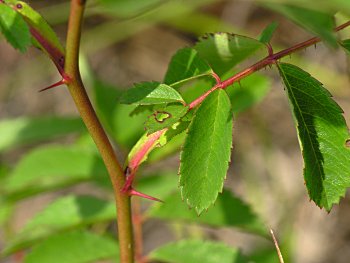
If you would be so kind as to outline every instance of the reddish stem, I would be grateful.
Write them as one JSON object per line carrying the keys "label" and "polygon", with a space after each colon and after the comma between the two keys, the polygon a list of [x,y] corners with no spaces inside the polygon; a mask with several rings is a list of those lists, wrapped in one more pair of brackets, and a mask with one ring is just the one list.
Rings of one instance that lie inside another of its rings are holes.
{"label": "reddish stem", "polygon": [[[189,104],[189,108],[191,109],[195,107],[201,103],[209,94],[219,88],[224,89],[236,82],[269,65],[273,64],[278,60],[299,50],[304,49],[313,45],[323,40],[318,37],[314,37],[310,39],[279,52],[270,54],[266,57],[249,67],[245,69],[231,77],[226,80],[222,81],[221,84],[217,84],[204,94],[199,97]],[[335,28],[335,31],[339,31],[349,26],[350,26],[350,21],[349,21]]]}

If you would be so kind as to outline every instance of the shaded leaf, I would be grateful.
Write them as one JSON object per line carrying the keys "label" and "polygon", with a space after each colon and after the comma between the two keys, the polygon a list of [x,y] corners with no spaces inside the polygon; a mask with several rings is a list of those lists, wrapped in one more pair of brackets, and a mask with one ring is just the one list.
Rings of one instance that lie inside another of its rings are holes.
{"label": "shaded leaf", "polygon": [[49,139],[54,138],[75,132],[81,132],[85,131],[84,124],[80,118],[65,118],[53,116],[52,117],[30,118],[21,118],[4,120],[0,121],[0,128],[1,132],[0,143],[0,152],[16,146],[20,146],[25,144],[48,140]]}
{"label": "shaded leaf", "polygon": [[173,102],[184,102],[180,94],[170,86],[156,82],[144,82],[136,84],[133,88],[129,89],[122,95],[120,99],[120,103],[125,104],[147,105],[154,104],[161,104]]}
{"label": "shaded leaf", "polygon": [[177,52],[171,59],[164,79],[164,83],[173,86],[177,86],[185,82],[202,76],[209,75],[213,72],[207,62],[200,57],[195,49],[186,47],[177,51]]}
{"label": "shaded leaf", "polygon": [[331,94],[315,79],[306,72],[299,68],[293,65],[283,63],[278,66],[280,74],[286,87],[288,96],[294,115],[300,146],[301,147],[304,161],[304,178],[310,197],[318,206],[323,207],[329,212],[334,204],[338,204],[340,197],[344,197],[346,189],[350,186],[350,168],[349,164],[350,156],[350,149],[346,144],[350,137],[343,114],[342,109],[331,98]]}
{"label": "shaded leaf", "polygon": [[270,43],[271,39],[272,38],[274,33],[278,26],[278,23],[276,22],[272,22],[266,27],[260,35],[259,37],[259,41],[263,43]]}
{"label": "shaded leaf", "polygon": [[347,39],[342,41],[342,46],[348,53],[349,55],[350,53],[350,39]]}
{"label": "shaded leaf", "polygon": [[203,224],[215,227],[234,227],[263,236],[268,236],[267,229],[261,218],[252,211],[251,207],[242,200],[237,197],[231,192],[225,189],[218,197],[214,206],[199,217],[198,216],[195,211],[189,209],[185,206],[178,193],[169,195],[164,199],[162,204],[155,204],[147,213],[148,216],[166,220],[183,221],[196,224]]}
{"label": "shaded leaf", "polygon": [[9,43],[15,48],[22,52],[26,52],[27,47],[31,45],[31,37],[30,33],[29,28],[24,20],[21,15],[14,10],[10,7],[0,2],[0,28],[3,34]]}
{"label": "shaded leaf", "polygon": [[241,81],[239,85],[230,86],[226,90],[231,101],[232,105],[232,110],[235,114],[242,112],[255,105],[262,101],[271,89],[271,84],[268,78],[264,76],[258,74],[254,74],[245,78]]}
{"label": "shaded leaf", "polygon": [[48,205],[45,209],[38,213],[31,219],[30,219],[22,230],[14,236],[14,238],[7,243],[5,248],[2,252],[3,255],[7,255],[21,249],[26,248],[38,242],[43,239],[61,232],[79,227],[80,226],[106,221],[113,220],[116,216],[116,211],[114,202],[107,201],[90,196],[65,196]]}
{"label": "shaded leaf", "polygon": [[1,187],[10,199],[20,199],[40,192],[63,187],[69,185],[88,180],[96,179],[102,176],[108,176],[105,167],[101,159],[94,151],[82,150],[77,147],[57,146],[49,146],[38,148],[23,157],[10,175]]}
{"label": "shaded leaf", "polygon": [[189,108],[181,104],[169,104],[165,106],[155,107],[152,115],[150,115],[145,123],[145,127],[148,133],[149,134],[153,133],[159,130],[170,127],[171,126],[177,122],[187,113],[188,109]]}
{"label": "shaded leaf", "polygon": [[152,196],[156,196],[158,198],[162,199],[162,200],[167,196],[173,191],[177,189],[178,177],[176,172],[161,172],[155,175],[142,175],[137,182],[137,189],[144,193],[146,193]]}
{"label": "shaded leaf", "polygon": [[[250,258],[251,262],[258,263],[274,263],[279,262],[278,253],[277,255],[276,248],[274,247],[269,248],[271,249],[256,250],[253,252],[254,253],[249,255],[249,260]],[[285,258],[284,260],[286,260]]]}
{"label": "shaded leaf", "polygon": [[240,253],[238,249],[230,247],[222,243],[217,242],[213,242],[198,240],[180,240],[182,241],[170,243],[160,247],[150,253],[149,258],[156,260],[173,263],[192,263],[196,262],[207,263],[248,263],[248,260]]}
{"label": "shaded leaf", "polygon": [[229,70],[231,69],[242,61],[254,54],[260,49],[266,49],[265,45],[257,40],[250,38],[238,35],[234,35],[227,33],[217,33],[215,34],[211,34],[201,37],[194,47],[198,52],[201,57],[206,60],[215,73],[221,76]]}
{"label": "shaded leaf", "polygon": [[118,244],[115,240],[88,232],[78,231],[74,231],[50,237],[33,248],[26,256],[24,260],[25,263],[48,263],[46,262],[55,263],[76,263],[95,262],[102,259],[112,259],[116,260],[119,256],[119,251]]}
{"label": "shaded leaf", "polygon": [[338,46],[336,37],[333,30],[335,25],[333,15],[327,13],[306,8],[297,6],[290,4],[266,4],[267,7],[282,14],[293,21],[300,26],[304,28],[317,35],[323,39],[329,44],[334,47]]}
{"label": "shaded leaf", "polygon": [[211,93],[202,103],[198,109],[189,127],[188,134],[181,154],[180,173],[180,186],[182,197],[190,207],[195,207],[196,211],[200,213],[214,203],[219,192],[221,192],[228,167],[230,157],[232,141],[232,129],[233,125],[231,108],[231,104],[227,95],[224,90],[219,89]]}
{"label": "shaded leaf", "polygon": [[112,13],[117,16],[126,18],[132,16],[134,16],[138,14],[154,8],[157,7],[163,3],[165,1],[159,0],[145,0],[141,1],[137,0],[101,0],[97,1],[102,4],[101,6],[105,9],[102,9],[106,12]]}

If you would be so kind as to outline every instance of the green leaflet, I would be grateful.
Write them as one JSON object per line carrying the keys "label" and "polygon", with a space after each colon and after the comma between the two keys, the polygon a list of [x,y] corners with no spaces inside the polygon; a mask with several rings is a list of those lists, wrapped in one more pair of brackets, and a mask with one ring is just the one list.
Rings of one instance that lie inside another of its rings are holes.
{"label": "green leaflet", "polygon": [[5,0],[5,3],[21,14],[27,24],[28,24],[32,38],[33,45],[41,49],[45,54],[49,56],[56,66],[59,72],[63,75],[64,69],[65,55],[65,51],[61,43],[53,29],[51,27],[41,15],[29,6],[26,2],[13,0]]}
{"label": "green leaflet", "polygon": [[195,49],[187,47],[179,50],[177,52],[171,59],[164,79],[164,83],[172,86],[176,87],[182,84],[187,81],[206,75],[210,75],[213,71],[205,60],[203,60]]}
{"label": "green leaflet", "polygon": [[115,259],[119,257],[118,243],[113,239],[98,235],[85,231],[74,231],[53,236],[45,240],[35,247],[25,256],[24,263],[43,263],[47,262],[54,263],[75,263],[96,262],[103,259]]}
{"label": "green leaflet", "polygon": [[330,45],[333,47],[337,47],[337,40],[333,30],[334,28],[334,21],[333,16],[327,13],[306,8],[297,6],[290,4],[279,4],[275,3],[273,4],[265,4],[267,7],[280,13],[287,17],[302,27],[319,36],[323,39]]}
{"label": "green leaflet", "polygon": [[306,72],[293,65],[283,63],[278,65],[279,71],[287,90],[288,97],[294,114],[299,141],[304,160],[304,175],[306,186],[308,190],[310,198],[320,207],[324,207],[327,211],[331,210],[333,204],[339,203],[339,199],[344,196],[346,190],[350,185],[350,168],[349,164],[350,156],[350,148],[346,146],[346,142],[350,138],[342,110],[331,98],[331,94],[315,79]]}
{"label": "green leaflet", "polygon": [[58,234],[58,233],[94,223],[107,221],[115,219],[116,215],[114,202],[111,202],[90,196],[66,196],[58,199],[50,204],[43,210],[30,219],[21,231],[15,235],[13,239],[7,242],[6,246],[1,255],[8,255],[21,249],[29,247],[50,236]]}
{"label": "green leaflet", "polygon": [[154,111],[152,115],[150,115],[145,123],[145,127],[148,133],[149,134],[153,133],[159,130],[170,127],[171,126],[177,122],[188,112],[188,108],[181,104],[177,103],[172,103],[174,104],[169,104],[165,106],[155,107],[153,111]]}
{"label": "green leaflet", "polygon": [[265,28],[259,37],[259,41],[263,43],[268,43],[270,42],[273,35],[278,26],[278,23],[276,22],[272,22]]}
{"label": "green leaflet", "polygon": [[190,207],[195,207],[198,214],[215,202],[218,194],[222,189],[228,166],[230,159],[232,140],[232,128],[233,124],[230,100],[224,90],[219,89],[211,93],[202,103],[198,109],[189,127],[188,134],[181,154],[180,173],[180,186],[182,197]]}
{"label": "green leaflet", "polygon": [[164,199],[162,199],[165,203],[156,204],[149,210],[147,214],[149,217],[158,218],[164,220],[178,221],[186,223],[198,224],[202,224],[214,227],[233,227],[262,236],[268,236],[267,228],[260,217],[256,214],[254,212],[250,206],[227,189],[224,189],[223,193],[218,195],[215,205],[206,212],[202,213],[199,218],[195,211],[189,209],[185,206],[178,193],[170,194]]}
{"label": "green leaflet", "polygon": [[194,47],[194,49],[198,51],[199,56],[208,62],[213,71],[221,77],[224,74],[242,61],[254,54],[260,49],[266,49],[265,45],[259,41],[248,37],[226,33],[214,33],[216,34],[211,34],[201,37]]}
{"label": "green leaflet", "polygon": [[173,102],[180,102],[184,103],[184,102],[180,94],[170,86],[156,82],[144,82],[136,84],[133,88],[129,89],[122,95],[120,99],[120,103],[125,104],[145,105],[160,104],[168,103]]}
{"label": "green leaflet", "polygon": [[31,38],[29,29],[27,25],[21,16],[15,11],[10,7],[0,2],[0,27],[1,31],[9,43],[15,48],[21,51],[21,52],[25,52],[27,48],[31,42]]}
{"label": "green leaflet", "polygon": [[213,242],[198,240],[180,240],[182,241],[170,243],[160,247],[153,251],[149,256],[153,260],[175,263],[193,263],[197,262],[206,263],[249,263],[248,259],[241,255],[238,249],[230,247],[222,243],[218,242]]}

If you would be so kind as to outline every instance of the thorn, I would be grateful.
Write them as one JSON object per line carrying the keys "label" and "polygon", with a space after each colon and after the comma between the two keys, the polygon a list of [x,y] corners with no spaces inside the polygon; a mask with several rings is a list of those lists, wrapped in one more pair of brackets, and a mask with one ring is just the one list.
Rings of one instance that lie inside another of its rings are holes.
{"label": "thorn", "polygon": [[242,87],[241,82],[239,80],[238,83],[240,87],[241,89]]}
{"label": "thorn", "polygon": [[315,50],[317,48],[317,44],[315,42],[314,46]]}
{"label": "thorn", "polygon": [[128,193],[131,197],[132,195],[141,197],[142,198],[148,199],[150,200],[159,202],[163,203],[165,202],[159,199],[143,193],[137,191],[131,188],[128,192]]}
{"label": "thorn", "polygon": [[41,92],[42,92],[55,87],[63,85],[67,83],[67,80],[63,78],[63,79],[47,87],[40,90],[38,91]]}

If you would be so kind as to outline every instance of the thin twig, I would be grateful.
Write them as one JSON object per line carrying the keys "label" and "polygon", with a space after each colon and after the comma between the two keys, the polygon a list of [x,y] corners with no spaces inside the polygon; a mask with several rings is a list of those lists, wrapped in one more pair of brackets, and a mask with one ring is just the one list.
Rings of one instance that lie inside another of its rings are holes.
{"label": "thin twig", "polygon": [[274,233],[272,229],[270,229],[270,233],[273,239],[279,259],[280,263],[284,263],[283,257],[281,252],[277,241],[275,237]]}
{"label": "thin twig", "polygon": [[[238,82],[242,79],[261,69],[266,67],[266,66],[274,64],[280,59],[293,53],[306,48],[314,45],[323,40],[318,37],[314,37],[310,39],[286,49],[276,53],[270,54],[266,57],[249,67],[245,69],[231,77],[223,81],[219,84],[217,84],[204,94],[189,104],[189,108],[191,109],[195,107],[201,103],[209,94],[219,88],[224,89],[236,82]],[[350,26],[350,21],[349,21],[335,28],[335,31],[339,31],[349,26]]]}

